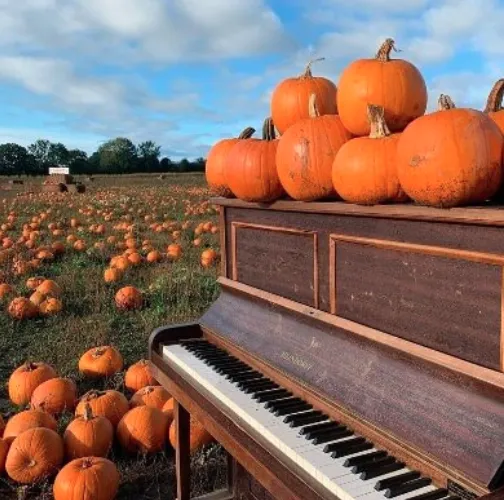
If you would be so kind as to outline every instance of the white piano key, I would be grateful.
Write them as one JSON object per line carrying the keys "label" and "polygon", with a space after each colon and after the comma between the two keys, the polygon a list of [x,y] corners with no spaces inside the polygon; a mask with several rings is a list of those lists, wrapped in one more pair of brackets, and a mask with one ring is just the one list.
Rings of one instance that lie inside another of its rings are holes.
{"label": "white piano key", "polygon": [[[350,468],[343,466],[344,462],[352,456],[364,455],[377,450],[374,448],[348,456],[335,459],[322,451],[328,443],[316,445],[298,433],[300,428],[292,428],[283,421],[286,416],[276,416],[253,398],[253,394],[245,394],[236,384],[219,374],[210,366],[206,364],[180,345],[164,346],[163,356],[180,371],[207,392],[209,398],[228,409],[237,420],[247,424],[281,453],[291,460],[341,500],[353,500],[359,497],[366,500],[384,500],[383,492],[374,491],[374,485],[380,479],[403,473],[410,470],[406,468],[366,481],[360,480],[360,474],[353,474]],[[339,442],[357,437],[357,434],[330,441]],[[407,500],[408,496],[401,496],[398,500]],[[311,410],[304,410],[298,413],[303,413]],[[375,498],[374,493],[381,495]]]}
{"label": "white piano key", "polygon": [[413,491],[397,496],[392,499],[388,499],[385,496],[385,490],[381,491],[377,491],[371,492],[360,497],[359,496],[360,500],[407,500],[416,496],[436,490],[438,488],[432,485],[428,485]]}

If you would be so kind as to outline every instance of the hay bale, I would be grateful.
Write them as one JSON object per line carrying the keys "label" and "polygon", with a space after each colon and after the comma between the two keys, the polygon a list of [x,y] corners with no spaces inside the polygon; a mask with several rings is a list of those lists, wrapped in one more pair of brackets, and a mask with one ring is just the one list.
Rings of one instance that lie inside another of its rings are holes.
{"label": "hay bale", "polygon": [[48,183],[53,184],[69,184],[73,183],[73,177],[69,174],[50,174],[48,178]]}
{"label": "hay bale", "polygon": [[57,184],[43,184],[41,188],[42,192],[51,193],[58,193],[62,192],[67,191],[67,188],[65,184],[59,183]]}

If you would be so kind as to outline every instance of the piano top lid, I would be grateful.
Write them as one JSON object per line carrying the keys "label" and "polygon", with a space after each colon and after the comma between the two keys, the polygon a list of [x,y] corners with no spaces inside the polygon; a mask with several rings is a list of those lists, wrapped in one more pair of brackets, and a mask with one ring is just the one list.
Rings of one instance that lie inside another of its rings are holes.
{"label": "piano top lid", "polygon": [[220,197],[216,197],[209,200],[214,204],[225,207],[244,208],[265,210],[342,215],[364,217],[370,217],[412,220],[424,220],[451,223],[458,223],[478,225],[504,226],[504,205],[486,205],[445,209],[421,206],[410,203],[365,206],[351,204],[339,201],[313,202],[304,202],[289,200],[279,200],[270,204],[246,202],[238,199],[231,199]]}

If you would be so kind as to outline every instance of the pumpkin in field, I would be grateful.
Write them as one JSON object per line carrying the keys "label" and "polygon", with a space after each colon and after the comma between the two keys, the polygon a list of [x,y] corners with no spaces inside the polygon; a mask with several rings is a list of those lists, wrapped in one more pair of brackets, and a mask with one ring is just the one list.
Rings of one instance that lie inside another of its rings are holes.
{"label": "pumpkin in field", "polygon": [[170,423],[173,420],[174,416],[174,399],[170,397],[165,403],[162,408],[163,413],[165,413],[169,419]]}
{"label": "pumpkin in field", "polygon": [[312,94],[316,95],[317,102],[319,111],[321,115],[337,113],[336,99],[337,91],[336,87],[333,82],[323,77],[314,77],[311,68],[313,63],[324,59],[320,58],[308,63],[304,72],[301,76],[288,78],[279,83],[274,90],[271,99],[271,115],[278,131],[282,134],[291,126],[297,122],[309,117],[309,99]]}
{"label": "pumpkin in field", "polygon": [[130,390],[135,392],[147,386],[151,386],[158,385],[152,374],[152,366],[149,360],[142,359],[129,367],[125,374],[124,381],[125,387]]}
{"label": "pumpkin in field", "polygon": [[[213,438],[211,435],[197,419],[191,415],[190,420],[190,451],[191,453],[197,450],[203,446],[212,442]],[[177,434],[176,430],[175,421],[173,421],[169,427],[169,440],[173,448],[176,448],[176,444]]]}
{"label": "pumpkin in field", "polygon": [[79,416],[69,423],[63,435],[66,456],[70,459],[89,456],[106,457],[112,445],[114,434],[114,428],[110,421],[104,416],[93,415],[91,407],[88,402],[85,407],[83,416]]}
{"label": "pumpkin in field", "polygon": [[262,140],[252,138],[238,142],[228,153],[225,169],[225,176],[228,186],[236,197],[243,200],[253,202],[270,202],[275,200],[283,194],[283,189],[278,178],[276,166],[276,152],[278,143],[276,139],[273,121],[269,118],[264,121]]}
{"label": "pumpkin in field", "polygon": [[64,451],[62,439],[56,432],[50,429],[40,427],[27,430],[14,439],[7,454],[6,465],[6,471],[9,477],[15,481],[20,483],[27,484],[42,481],[54,474],[63,462],[64,456]]}
{"label": "pumpkin in field", "polygon": [[504,111],[502,107],[502,103],[504,94],[504,78],[498,80],[494,85],[488,97],[486,106],[484,111],[498,126],[500,130],[504,133]]}
{"label": "pumpkin in field", "polygon": [[132,397],[130,401],[130,407],[134,408],[138,406],[144,405],[160,409],[161,410],[166,401],[172,397],[163,387],[158,385],[159,386],[147,386],[142,388],[135,393]]}
{"label": "pumpkin in field", "polygon": [[75,413],[76,416],[83,416],[85,411],[86,405],[89,404],[94,415],[106,417],[115,428],[121,419],[129,410],[129,404],[127,398],[120,392],[113,390],[99,391],[93,390],[86,393],[78,402]]}
{"label": "pumpkin in field", "polygon": [[36,291],[31,294],[29,298],[30,302],[31,302],[38,307],[46,300],[46,296],[40,292]]}
{"label": "pumpkin in field", "polygon": [[5,299],[9,296],[14,294],[15,292],[14,288],[10,285],[6,283],[0,283],[0,301]]}
{"label": "pumpkin in field", "polygon": [[9,443],[3,439],[0,439],[0,474],[3,474],[5,471],[5,465],[7,456],[9,449]]}
{"label": "pumpkin in field", "polygon": [[14,415],[8,420],[4,430],[3,439],[10,443],[20,434],[29,429],[40,427],[47,428],[57,432],[57,423],[53,416],[42,410],[29,409]]}
{"label": "pumpkin in field", "polygon": [[200,262],[202,266],[202,267],[207,268],[211,267],[216,261],[218,259],[218,255],[216,251],[210,248],[205,250],[204,250],[201,255]]}
{"label": "pumpkin in field", "polygon": [[60,299],[53,297],[48,297],[39,305],[39,309],[42,316],[52,316],[57,314],[61,312],[63,308],[63,305]]}
{"label": "pumpkin in field", "polygon": [[10,317],[17,320],[21,320],[32,319],[38,315],[39,311],[38,307],[32,302],[28,299],[24,297],[15,297],[10,303],[8,307],[8,313]]}
{"label": "pumpkin in field", "polygon": [[126,413],[117,426],[117,436],[121,445],[126,451],[133,452],[151,453],[161,451],[165,445],[168,425],[168,418],[160,409],[144,405],[133,408]]}
{"label": "pumpkin in field", "polygon": [[54,500],[113,500],[116,496],[118,491],[120,478],[119,473],[114,463],[105,458],[97,457],[86,457],[73,460],[67,464],[60,470],[55,479],[53,487]]}
{"label": "pumpkin in field", "polygon": [[504,138],[497,125],[486,114],[473,109],[457,109],[449,97],[441,94],[438,111],[419,118],[409,125],[400,137],[397,152],[397,165],[400,184],[408,196],[420,204],[445,208],[480,203],[492,197],[500,188],[502,177],[502,158],[504,143]]}
{"label": "pumpkin in field", "polygon": [[120,271],[124,271],[130,267],[130,263],[127,257],[125,256],[116,256],[111,259],[110,263],[110,267],[113,268],[119,269]]}
{"label": "pumpkin in field", "polygon": [[174,261],[180,259],[182,255],[182,249],[181,245],[174,243],[167,246],[167,255],[169,259],[170,260]]}
{"label": "pumpkin in field", "polygon": [[58,297],[60,296],[61,292],[61,290],[59,286],[55,281],[47,279],[42,282],[36,289],[39,292],[47,296]]}
{"label": "pumpkin in field", "polygon": [[215,194],[220,196],[231,197],[232,193],[227,184],[225,176],[225,171],[228,154],[235,144],[242,140],[249,139],[255,133],[255,129],[248,127],[241,132],[238,138],[229,138],[218,141],[210,150],[207,156],[205,171],[206,179],[210,190]]}
{"label": "pumpkin in field", "polygon": [[42,383],[50,379],[57,377],[57,374],[53,367],[43,362],[27,362],[14,370],[9,379],[8,386],[9,397],[12,402],[19,406],[25,405],[29,403],[34,390]]}
{"label": "pumpkin in field", "polygon": [[381,46],[374,59],[361,59],[353,62],[343,70],[338,85],[337,103],[338,111],[344,126],[353,134],[357,136],[365,136],[370,134],[370,127],[367,117],[367,105],[370,103],[384,107],[385,119],[391,131],[396,132],[402,131],[410,122],[424,114],[427,106],[427,91],[425,82],[419,70],[408,61],[390,58],[391,51],[395,49],[394,40],[388,38]]}
{"label": "pumpkin in field", "polygon": [[151,264],[161,262],[163,258],[161,253],[159,251],[155,250],[150,250],[152,251],[149,251],[146,257],[146,261]]}
{"label": "pumpkin in field", "polygon": [[93,347],[84,353],[79,360],[78,366],[79,372],[87,377],[109,377],[122,370],[123,366],[123,359],[118,350],[111,346]]}
{"label": "pumpkin in field", "polygon": [[77,389],[75,383],[71,380],[67,378],[57,377],[46,381],[39,385],[33,392],[31,399],[31,407],[35,409],[40,409],[54,415],[58,415],[66,411],[73,411],[75,407],[77,398]]}
{"label": "pumpkin in field", "polygon": [[116,293],[115,298],[115,302],[118,309],[125,310],[129,310],[138,309],[142,307],[143,301],[142,295],[140,291],[136,288],[132,286],[127,286],[122,288]]}
{"label": "pumpkin in field", "polygon": [[396,160],[397,145],[401,134],[391,134],[384,119],[384,111],[383,107],[370,104],[368,108],[368,115],[371,126],[371,132],[369,137],[361,137],[352,139],[342,146],[335,158],[332,171],[333,185],[339,196],[347,202],[366,205],[390,202],[406,201],[406,197],[400,186],[397,173]]}
{"label": "pumpkin in field", "polygon": [[37,277],[32,277],[28,279],[25,286],[31,290],[34,290],[41,284],[45,281],[45,277],[35,276]]}
{"label": "pumpkin in field", "polygon": [[338,115],[320,115],[318,111],[315,94],[312,94],[310,102],[310,118],[302,120],[293,125],[279,140],[276,157],[277,169],[280,181],[284,189],[293,199],[303,201],[311,201],[335,195],[332,180],[332,165],[335,157],[339,150],[351,137],[350,133],[345,129]]}
{"label": "pumpkin in field", "polygon": [[104,281],[107,283],[114,283],[118,281],[122,278],[123,274],[122,270],[118,268],[111,267],[104,270]]}

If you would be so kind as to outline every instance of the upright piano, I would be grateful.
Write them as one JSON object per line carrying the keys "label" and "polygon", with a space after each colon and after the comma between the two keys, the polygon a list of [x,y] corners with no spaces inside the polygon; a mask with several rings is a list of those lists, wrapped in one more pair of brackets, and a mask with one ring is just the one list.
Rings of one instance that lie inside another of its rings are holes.
{"label": "upright piano", "polygon": [[196,323],[157,328],[148,341],[156,378],[174,395],[177,436],[176,463],[178,500],[189,499],[189,415],[196,417],[229,454],[229,487],[204,498],[251,500],[381,500],[504,499],[504,209],[485,207],[446,210],[407,205],[362,207],[338,202],[310,203],[279,201],[268,206],[218,198],[222,252],[219,298]]}

